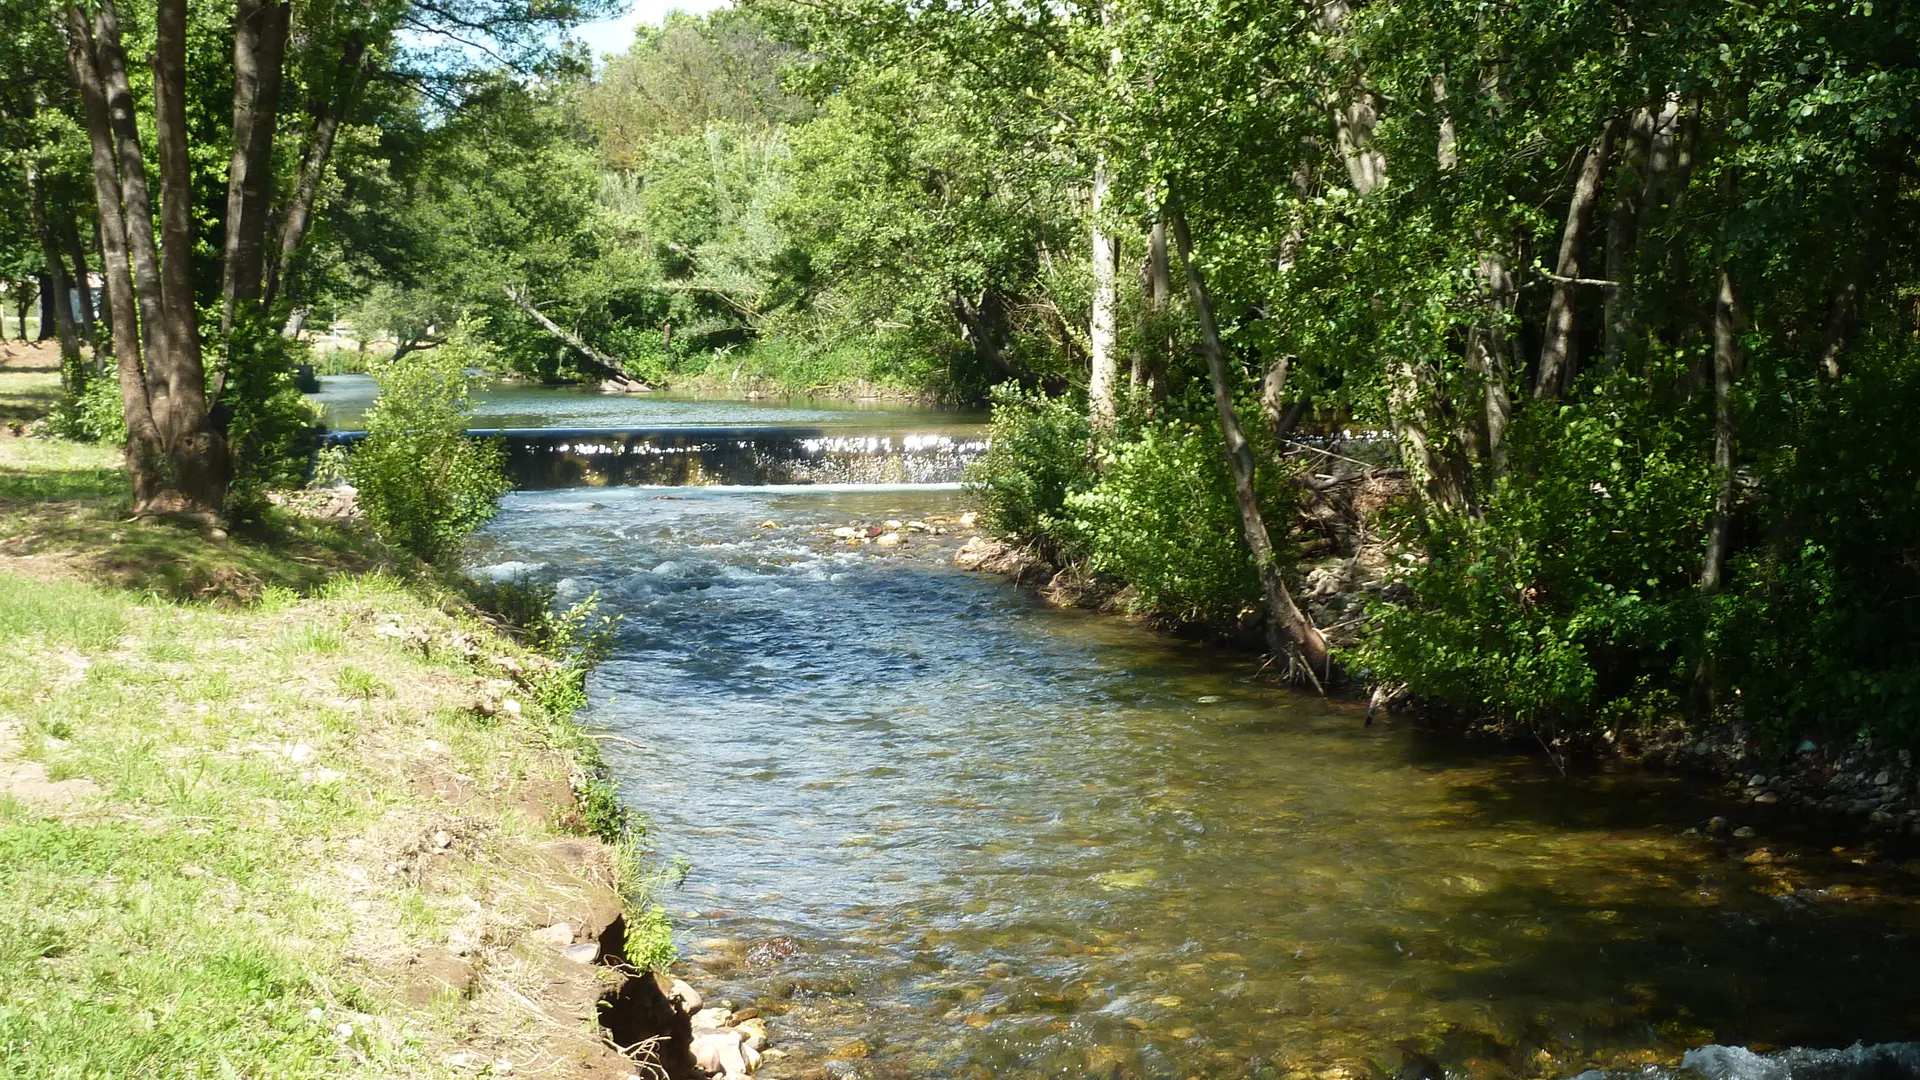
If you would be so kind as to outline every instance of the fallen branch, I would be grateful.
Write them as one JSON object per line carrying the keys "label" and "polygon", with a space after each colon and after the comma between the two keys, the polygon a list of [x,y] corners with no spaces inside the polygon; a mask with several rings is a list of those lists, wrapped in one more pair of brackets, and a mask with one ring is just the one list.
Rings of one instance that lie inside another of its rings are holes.
{"label": "fallen branch", "polygon": [[649,384],[628,374],[618,360],[595,349],[576,334],[555,323],[528,300],[524,291],[507,284],[503,289],[508,299],[550,334],[569,346],[610,379],[642,390],[652,390]]}

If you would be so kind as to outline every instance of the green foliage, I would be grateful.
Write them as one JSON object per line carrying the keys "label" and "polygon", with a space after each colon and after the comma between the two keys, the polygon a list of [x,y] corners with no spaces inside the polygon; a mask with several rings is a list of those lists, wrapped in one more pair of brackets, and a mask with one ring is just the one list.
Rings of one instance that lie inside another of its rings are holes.
{"label": "green foliage", "polygon": [[988,450],[969,468],[968,490],[984,503],[984,524],[996,532],[1028,539],[1057,543],[1073,534],[1066,512],[1069,497],[1091,485],[1094,476],[1090,447],[1091,429],[1084,409],[1067,397],[1052,397],[1008,383],[994,388]]}
{"label": "green foliage", "polygon": [[549,607],[530,625],[536,646],[552,663],[535,677],[533,687],[536,699],[554,715],[570,716],[586,705],[585,682],[591,670],[610,655],[621,617],[605,615],[599,611],[600,596],[596,592],[555,614]]}
{"label": "green foliage", "polygon": [[48,434],[58,438],[123,446],[127,439],[127,429],[118,380],[110,373],[84,382],[78,394],[65,394],[47,417],[46,428]]}
{"label": "green foliage", "polygon": [[[1137,608],[1192,622],[1228,621],[1262,600],[1262,587],[1246,546],[1218,423],[1173,420],[1145,423],[1129,436],[1115,441],[1103,452],[1099,480],[1088,490],[1067,496],[1067,506],[1093,569],[1116,577],[1135,587]],[[1291,506],[1269,469],[1259,473],[1264,519],[1276,528],[1290,519]]]}
{"label": "green foliage", "polygon": [[233,460],[233,478],[229,495],[230,505],[244,512],[259,508],[267,490],[299,486],[311,455],[311,442],[320,410],[295,387],[293,368],[309,359],[305,345],[280,335],[272,326],[252,313],[243,312],[236,320],[227,339],[226,379],[217,413],[225,418],[229,453]]}
{"label": "green foliage", "polygon": [[1378,678],[1403,683],[1417,695],[1470,710],[1525,720],[1580,724],[1592,719],[1624,722],[1669,712],[1683,693],[1690,662],[1697,661],[1703,612],[1695,586],[1711,489],[1700,462],[1698,429],[1653,422],[1658,412],[1644,394],[1629,389],[1553,410],[1530,410],[1513,430],[1516,476],[1489,495],[1483,516],[1437,515],[1401,523],[1408,541],[1423,546],[1427,557],[1403,572],[1408,598],[1376,607],[1380,633],[1356,658]]}
{"label": "green foliage", "polygon": [[503,472],[504,451],[497,443],[473,439],[464,434],[471,409],[472,378],[466,369],[486,366],[487,350],[464,334],[444,346],[383,364],[376,372],[380,392],[366,417],[368,436],[353,449],[346,472],[358,495],[358,504],[379,537],[431,564],[455,560],[466,537],[495,514],[500,497],[511,487]]}
{"label": "green foliage", "polygon": [[1712,630],[1728,684],[1738,690],[1744,712],[1777,746],[1791,746],[1803,737],[1846,740],[1863,731],[1903,747],[1920,744],[1920,602],[1920,483],[1920,432],[1910,420],[1920,409],[1920,358],[1908,345],[1864,348],[1853,377],[1832,388],[1813,385],[1780,388],[1805,402],[1795,437],[1767,462],[1760,478],[1767,497],[1755,516],[1762,541],[1737,561],[1734,577],[1742,586],[1717,601]]}

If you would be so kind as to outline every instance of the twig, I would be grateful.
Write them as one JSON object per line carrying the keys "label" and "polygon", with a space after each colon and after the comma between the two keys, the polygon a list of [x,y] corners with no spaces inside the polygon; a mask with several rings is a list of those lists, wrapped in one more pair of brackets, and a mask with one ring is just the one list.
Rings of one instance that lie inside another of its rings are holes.
{"label": "twig", "polygon": [[633,740],[621,736],[605,733],[586,732],[588,737],[597,740],[618,742],[644,751],[650,748]]}
{"label": "twig", "polygon": [[1299,442],[1295,440],[1288,439],[1283,441],[1287,444],[1305,450],[1321,454],[1327,457],[1347,462],[1371,470],[1375,467],[1373,464],[1334,453],[1312,445]]}
{"label": "twig", "polygon": [[1558,283],[1609,288],[1619,288],[1622,283],[1610,280],[1563,276],[1546,270],[1542,268],[1536,268],[1540,275],[1549,280]]}

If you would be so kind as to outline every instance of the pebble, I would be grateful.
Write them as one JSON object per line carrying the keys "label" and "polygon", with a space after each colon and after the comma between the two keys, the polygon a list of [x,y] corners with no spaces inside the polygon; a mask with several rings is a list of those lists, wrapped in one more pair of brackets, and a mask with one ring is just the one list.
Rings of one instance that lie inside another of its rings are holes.
{"label": "pebble", "polygon": [[902,541],[902,537],[900,533],[896,532],[887,532],[877,537],[874,542],[880,546],[898,546]]}
{"label": "pebble", "polygon": [[571,925],[566,923],[556,923],[533,932],[531,936],[536,942],[552,945],[556,947],[563,947],[573,944],[574,931]]}
{"label": "pebble", "polygon": [[1781,800],[1778,795],[1771,791],[1766,791],[1756,795],[1753,801],[1758,805],[1772,805],[1777,803]]}
{"label": "pebble", "polygon": [[1739,839],[1750,839],[1757,835],[1756,830],[1750,826],[1742,826],[1733,831],[1732,836]]}

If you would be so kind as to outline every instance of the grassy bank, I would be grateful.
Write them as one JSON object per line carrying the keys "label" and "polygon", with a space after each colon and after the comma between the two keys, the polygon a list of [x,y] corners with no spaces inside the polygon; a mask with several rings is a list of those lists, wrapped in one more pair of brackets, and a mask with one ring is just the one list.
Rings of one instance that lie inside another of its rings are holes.
{"label": "grassy bank", "polygon": [[667,956],[666,926],[646,903],[639,861],[607,839],[623,840],[592,742],[569,720],[561,674],[444,586],[340,528],[279,518],[246,537],[125,520],[126,484],[110,450],[57,442],[0,438],[0,927],[0,1076],[332,1076],[629,1075],[633,1065],[601,1043],[596,1006],[624,977],[601,961],[608,949],[644,964]]}

